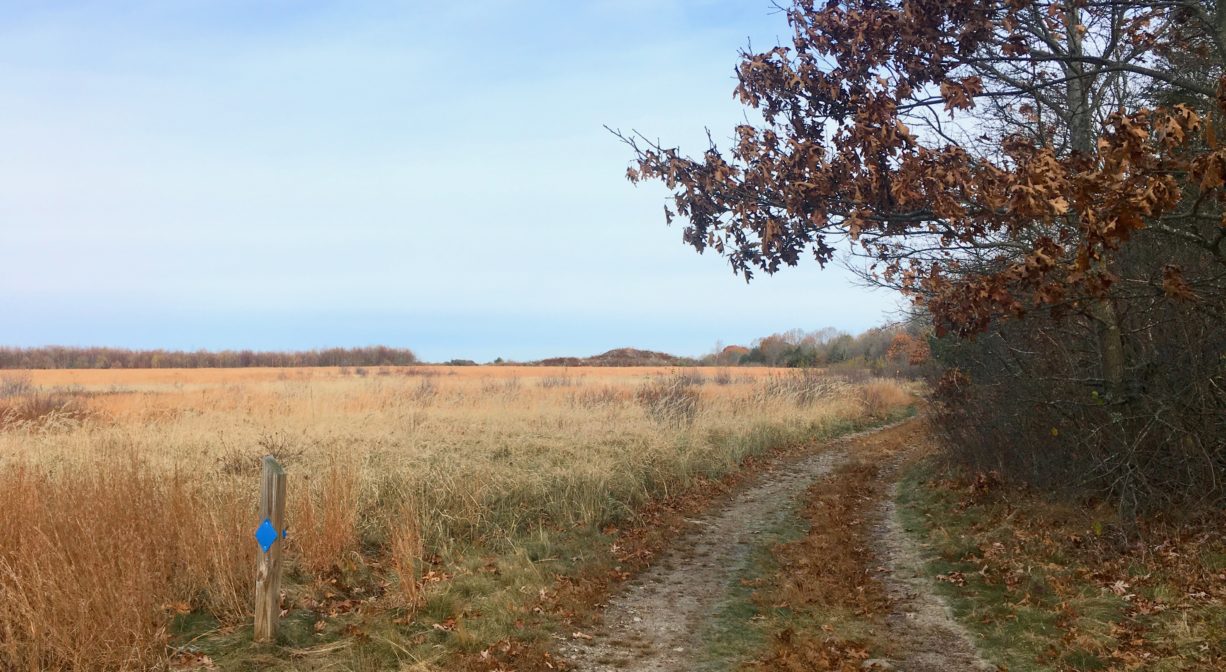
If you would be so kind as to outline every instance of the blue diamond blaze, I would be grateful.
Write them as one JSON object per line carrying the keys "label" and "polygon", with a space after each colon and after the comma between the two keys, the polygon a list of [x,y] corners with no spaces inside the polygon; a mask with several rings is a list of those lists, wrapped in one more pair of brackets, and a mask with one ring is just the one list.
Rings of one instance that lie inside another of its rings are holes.
{"label": "blue diamond blaze", "polygon": [[273,543],[277,540],[278,536],[277,532],[269,519],[266,518],[255,532],[255,537],[264,552],[268,553]]}

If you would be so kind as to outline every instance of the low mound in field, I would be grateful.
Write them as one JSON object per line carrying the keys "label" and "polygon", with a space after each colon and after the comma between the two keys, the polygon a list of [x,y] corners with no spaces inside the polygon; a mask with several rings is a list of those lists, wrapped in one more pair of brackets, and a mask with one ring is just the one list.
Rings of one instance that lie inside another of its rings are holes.
{"label": "low mound in field", "polygon": [[558,357],[541,360],[535,364],[542,366],[602,366],[615,367],[638,366],[677,366],[694,364],[693,360],[665,353],[631,348],[618,348],[588,358],[568,357]]}

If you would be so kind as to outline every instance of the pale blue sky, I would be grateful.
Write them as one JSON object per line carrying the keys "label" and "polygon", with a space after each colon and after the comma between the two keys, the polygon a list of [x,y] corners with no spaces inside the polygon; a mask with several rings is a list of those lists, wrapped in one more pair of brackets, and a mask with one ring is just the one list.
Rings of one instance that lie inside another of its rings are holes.
{"label": "pale blue sky", "polygon": [[856,287],[843,269],[794,268],[746,286],[717,255],[698,255],[680,243],[681,227],[663,225],[664,188],[625,182],[629,153],[601,124],[638,130],[698,153],[704,146],[704,125],[725,139],[744,113],[731,96],[737,49],[786,40],[786,20],[765,0],[602,0],[426,2],[271,2],[187,0],[69,2],[0,0],[0,344],[283,349],[380,343],[413,348],[426,359],[584,355],[626,345],[700,355],[720,339],[729,344],[793,327],[859,330],[880,322],[896,303],[892,295]]}

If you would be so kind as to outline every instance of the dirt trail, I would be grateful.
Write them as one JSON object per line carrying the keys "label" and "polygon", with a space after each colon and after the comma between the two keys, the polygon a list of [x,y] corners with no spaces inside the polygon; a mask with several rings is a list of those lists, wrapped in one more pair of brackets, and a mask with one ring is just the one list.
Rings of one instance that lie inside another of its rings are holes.
{"label": "dirt trail", "polygon": [[982,659],[974,648],[971,635],[963,626],[955,621],[949,607],[937,593],[931,579],[925,574],[920,549],[902,526],[896,511],[897,486],[895,482],[881,508],[879,521],[874,531],[877,544],[877,551],[885,570],[881,576],[891,603],[891,613],[887,616],[888,639],[896,645],[900,655],[877,669],[894,669],[912,672],[995,671],[997,667]]}
{"label": "dirt trail", "polygon": [[[604,612],[603,625],[588,639],[571,639],[562,646],[562,652],[580,672],[691,672],[699,667],[707,644],[701,639],[710,618],[733,585],[752,550],[763,543],[759,535],[782,522],[792,511],[806,487],[841,463],[863,437],[889,431],[912,420],[838,439],[819,453],[773,467],[722,506],[693,521],[693,530],[678,540],[658,562],[609,601]],[[892,610],[886,618],[887,640],[895,644],[893,660],[868,661],[867,669],[915,672],[954,672],[997,669],[978,657],[967,632],[956,622],[923,573],[919,551],[898,522],[892,495],[882,505],[874,535]],[[908,427],[898,431],[897,441],[905,442],[912,433]],[[883,476],[892,478],[897,469],[887,469]]]}
{"label": "dirt trail", "polygon": [[844,458],[847,449],[857,438],[903,424],[897,423],[888,427],[852,435],[837,440],[822,452],[775,467],[720,508],[693,522],[697,529],[678,540],[659,562],[607,603],[602,628],[593,633],[593,640],[571,640],[562,651],[583,672],[692,672],[704,647],[701,637],[706,621],[732,584],[760,534],[781,522],[809,484],[829,471]]}

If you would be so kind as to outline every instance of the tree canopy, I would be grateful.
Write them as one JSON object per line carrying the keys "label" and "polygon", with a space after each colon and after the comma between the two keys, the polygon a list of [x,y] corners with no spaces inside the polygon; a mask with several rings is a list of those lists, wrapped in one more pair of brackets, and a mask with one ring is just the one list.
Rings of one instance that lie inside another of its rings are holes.
{"label": "tree canopy", "polygon": [[734,95],[755,113],[696,157],[637,133],[617,133],[634,152],[630,181],[661,180],[673,193],[664,217],[684,219],[684,242],[701,252],[713,248],[747,279],[808,261],[824,265],[846,254],[866,281],[905,292],[934,328],[931,351],[947,372],[935,389],[951,447],[977,469],[1003,469],[1024,479],[1100,488],[1132,506],[1185,492],[1226,500],[1226,146],[1226,0],[830,0],[796,0],[785,8],[792,44],[741,53]]}
{"label": "tree canopy", "polygon": [[[1219,78],[1226,48],[1226,17],[1202,2],[919,0],[800,1],[787,10],[793,45],[742,55],[735,95],[761,113],[763,123],[737,126],[729,150],[712,143],[698,159],[634,135],[621,135],[637,152],[630,180],[661,179],[675,194],[666,215],[686,218],[684,240],[698,250],[716,249],[745,277],[797,264],[807,257],[826,265],[845,239],[873,263],[872,278],[915,296],[932,313],[938,332],[979,333],[1000,315],[1019,316],[1037,307],[1086,310],[1121,280],[1111,260],[1136,231],[1146,228],[1201,252],[1219,274],[1226,265],[1221,214],[1226,157],[1216,132],[1226,93]],[[1162,264],[1143,279],[1173,298],[1194,302],[1198,290],[1179,264]],[[1199,63],[1192,71],[1179,67],[1179,56]]]}

